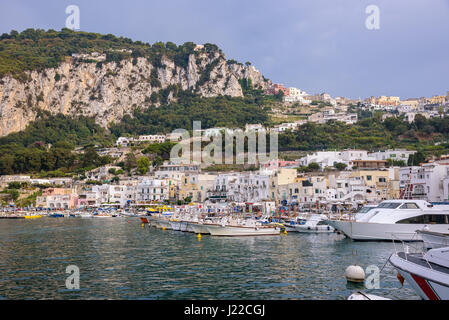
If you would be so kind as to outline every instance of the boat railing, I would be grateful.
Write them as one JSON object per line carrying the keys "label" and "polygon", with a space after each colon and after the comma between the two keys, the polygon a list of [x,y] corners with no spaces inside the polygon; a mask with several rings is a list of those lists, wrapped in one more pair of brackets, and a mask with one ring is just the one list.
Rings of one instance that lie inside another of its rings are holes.
{"label": "boat railing", "polygon": [[[405,260],[409,262],[408,256],[411,254],[417,254],[421,255],[420,258],[424,260],[427,264],[430,269],[433,269],[429,261],[425,257],[425,253],[428,251],[424,243],[418,239],[418,232],[412,233],[401,233],[401,235],[408,234],[413,235],[412,240],[405,241],[399,238],[397,233],[391,233],[395,254],[397,254],[400,252],[396,244],[400,243],[400,247],[405,254]],[[415,242],[409,242],[413,240]]]}

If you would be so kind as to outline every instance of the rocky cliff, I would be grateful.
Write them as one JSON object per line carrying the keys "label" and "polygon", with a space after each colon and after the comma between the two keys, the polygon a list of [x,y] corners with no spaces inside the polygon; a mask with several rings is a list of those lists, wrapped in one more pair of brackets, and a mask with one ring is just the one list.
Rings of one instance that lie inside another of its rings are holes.
{"label": "rocky cliff", "polygon": [[[243,95],[239,79],[251,79],[252,86],[257,89],[265,89],[269,82],[252,66],[229,62],[221,52],[207,53],[198,46],[196,54],[190,54],[186,68],[176,65],[174,61],[163,56],[159,67],[153,66],[148,58],[142,57],[111,62],[100,62],[81,60],[77,57],[69,57],[56,68],[46,69],[42,71],[26,71],[26,80],[18,80],[10,75],[0,79],[0,136],[24,129],[29,122],[35,120],[38,110],[46,110],[54,114],[61,113],[68,115],[81,115],[94,117],[98,123],[105,127],[112,121],[118,121],[126,114],[130,114],[135,107],[159,106],[160,101],[153,94],[172,89],[191,90],[205,97],[224,95],[238,97]],[[168,92],[168,100],[174,99],[173,94]]]}

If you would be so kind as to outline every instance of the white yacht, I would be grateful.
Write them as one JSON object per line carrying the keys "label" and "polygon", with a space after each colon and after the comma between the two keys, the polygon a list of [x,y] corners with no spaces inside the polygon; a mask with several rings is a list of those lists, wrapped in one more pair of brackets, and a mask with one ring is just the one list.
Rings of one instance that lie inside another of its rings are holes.
{"label": "white yacht", "polygon": [[399,273],[398,278],[401,282],[406,281],[422,299],[429,300],[449,300],[449,247],[428,250],[428,253],[418,253],[398,252],[391,255],[389,259],[390,264],[394,266]]}
{"label": "white yacht", "polygon": [[357,212],[356,212],[355,216],[355,220],[357,220],[361,218],[367,213],[377,207],[377,205],[365,205]]}
{"label": "white yacht", "polygon": [[348,237],[354,240],[394,240],[417,241],[422,241],[421,235],[415,231],[424,229],[435,232],[447,232],[449,225],[449,205],[433,205],[426,201],[422,200],[387,200],[382,202],[376,207],[369,210],[365,213],[357,215],[355,219],[330,219],[327,221],[329,225],[342,232]]}
{"label": "white yacht", "polygon": [[297,232],[304,233],[331,233],[335,231],[334,228],[329,225],[326,221],[327,217],[324,215],[318,214],[314,214],[309,219],[308,218],[304,224],[297,224],[294,226]]}

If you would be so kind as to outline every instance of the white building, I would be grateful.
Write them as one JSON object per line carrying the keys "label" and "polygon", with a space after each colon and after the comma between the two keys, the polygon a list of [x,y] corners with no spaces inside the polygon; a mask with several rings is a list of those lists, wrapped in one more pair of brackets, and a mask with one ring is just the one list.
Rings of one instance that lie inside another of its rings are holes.
{"label": "white building", "polygon": [[118,166],[103,166],[91,170],[86,172],[85,175],[86,175],[86,179],[90,180],[94,180],[101,181],[109,178],[113,175],[108,171],[112,169],[116,171],[118,170],[122,170],[122,168]]}
{"label": "white building", "polygon": [[229,173],[225,174],[221,174],[216,177],[214,181],[214,188],[208,194],[210,200],[226,200],[232,202],[236,202],[243,203],[241,202],[252,203],[258,202],[269,199],[269,181],[268,176],[251,173]]}
{"label": "white building", "polygon": [[126,147],[131,144],[131,143],[135,141],[134,138],[130,137],[119,137],[116,142],[116,146],[121,147]]}
{"label": "white building", "polygon": [[92,187],[92,192],[96,192],[97,205],[107,204],[111,204],[123,207],[127,204],[128,196],[127,191],[128,187],[123,185],[116,185],[104,184],[102,185],[96,185]]}
{"label": "white building", "polygon": [[249,131],[260,132],[266,132],[266,128],[261,124],[246,124],[245,127],[245,132],[251,132]]}
{"label": "white building", "polygon": [[162,143],[166,141],[166,136],[164,135],[140,135],[138,139],[139,142],[145,142],[158,143]]}
{"label": "white building", "polygon": [[144,179],[141,183],[136,186],[136,204],[142,203],[153,202],[163,202],[169,200],[169,181],[160,179]]}
{"label": "white building", "polygon": [[377,160],[386,160],[390,159],[395,160],[403,160],[406,164],[408,160],[410,155],[412,155],[417,152],[415,151],[411,151],[403,149],[387,149],[389,150],[375,152],[371,153],[368,154],[369,157],[372,157]]}
{"label": "white building", "polygon": [[289,89],[288,87],[288,94],[283,97],[285,103],[286,102],[299,102],[305,104],[311,103],[312,102],[304,97],[308,95],[308,94],[300,89],[294,87],[290,87]]}
{"label": "white building", "polygon": [[329,167],[333,167],[335,163],[345,163],[349,167],[351,161],[356,160],[376,160],[368,155],[368,151],[364,150],[345,150],[343,151],[321,151],[315,152],[304,157],[298,160],[300,166],[308,166],[310,163],[315,162],[319,164],[321,168]]}
{"label": "white building", "polygon": [[201,172],[199,165],[194,163],[188,164],[179,164],[167,163],[160,166],[158,170],[155,173],[155,179],[173,179],[178,180],[183,179],[185,174],[193,174]]}
{"label": "white building", "polygon": [[439,163],[434,162],[430,163],[426,163],[421,166],[415,166],[399,168],[400,187],[401,193],[404,197],[415,199],[423,199],[432,202],[440,202],[449,200],[449,163],[445,162]]}
{"label": "white building", "polygon": [[299,123],[295,122],[291,122],[293,123],[283,123],[279,125],[275,125],[272,129],[272,131],[277,132],[284,132],[288,130],[294,131],[295,130],[296,130],[299,125]]}

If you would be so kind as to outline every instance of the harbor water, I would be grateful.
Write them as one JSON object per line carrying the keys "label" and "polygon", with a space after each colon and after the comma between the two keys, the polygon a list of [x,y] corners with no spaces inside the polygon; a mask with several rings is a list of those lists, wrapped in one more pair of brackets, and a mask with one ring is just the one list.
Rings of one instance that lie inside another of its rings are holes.
{"label": "harbor water", "polygon": [[[420,299],[405,282],[403,288],[396,277],[396,272],[388,263],[380,274],[380,289],[365,289],[362,284],[348,284],[344,276],[346,266],[356,263],[364,268],[374,265],[381,269],[394,249],[393,244],[386,242],[354,242],[338,234],[291,234],[276,236],[246,237],[213,237],[205,235],[199,239],[194,234],[143,227],[137,218],[89,218],[44,218],[28,220],[0,220],[0,299],[264,299],[275,300],[298,299],[345,299],[352,293],[359,290],[393,299]],[[79,268],[79,290],[66,288],[66,279],[70,276],[65,269],[72,264]]]}

